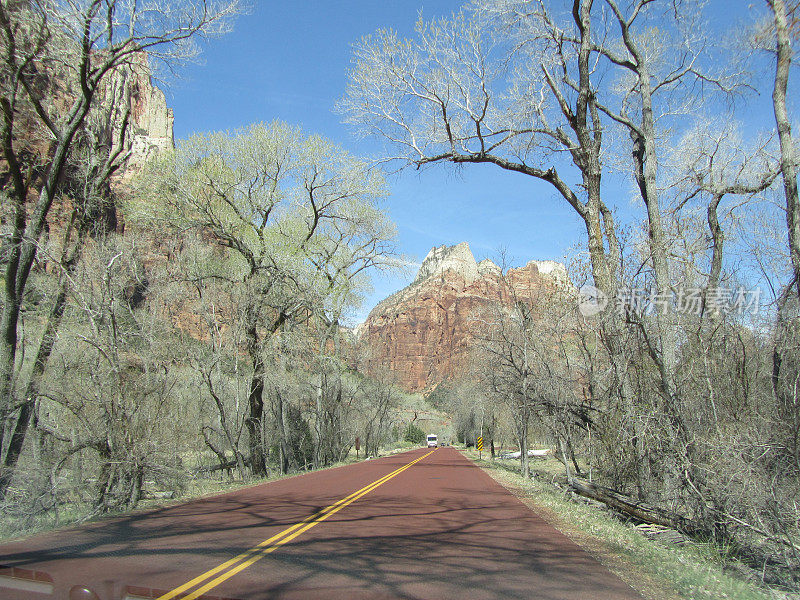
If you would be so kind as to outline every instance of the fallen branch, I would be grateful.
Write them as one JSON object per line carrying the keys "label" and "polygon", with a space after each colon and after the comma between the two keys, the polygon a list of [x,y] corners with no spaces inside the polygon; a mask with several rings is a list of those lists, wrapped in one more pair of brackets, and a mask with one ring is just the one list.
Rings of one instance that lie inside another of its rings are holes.
{"label": "fallen branch", "polygon": [[643,502],[636,501],[616,491],[572,476],[569,486],[571,490],[580,495],[599,501],[614,509],[633,517],[639,521],[676,529],[691,534],[697,533],[697,529],[688,520],[681,516],[647,504]]}

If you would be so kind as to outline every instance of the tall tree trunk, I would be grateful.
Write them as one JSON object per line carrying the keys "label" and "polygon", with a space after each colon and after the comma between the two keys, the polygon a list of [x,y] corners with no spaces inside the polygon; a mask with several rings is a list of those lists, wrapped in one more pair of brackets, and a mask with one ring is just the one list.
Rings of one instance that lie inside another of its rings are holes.
{"label": "tall tree trunk", "polygon": [[528,354],[528,329],[524,326],[523,333],[524,337],[523,342],[523,370],[522,393],[522,404],[520,408],[520,420],[519,426],[520,436],[520,455],[522,475],[527,480],[530,476],[530,470],[528,452],[529,405],[528,390],[529,367]]}
{"label": "tall tree trunk", "polygon": [[520,454],[522,475],[527,480],[530,476],[530,458],[528,455],[528,435],[529,425],[528,421],[527,410],[523,408],[524,416],[521,424],[520,443]]}
{"label": "tall tree trunk", "polygon": [[251,470],[254,476],[263,477],[267,475],[266,460],[261,432],[262,430],[261,424],[264,416],[264,405],[263,401],[264,385],[264,365],[263,360],[259,355],[253,358],[253,371],[248,398],[249,414],[245,421],[249,438],[250,464]]}
{"label": "tall tree trunk", "polygon": [[788,21],[789,17],[785,0],[769,0],[773,12],[776,35],[776,72],[772,100],[780,144],[781,166],[786,203],[786,214],[790,257],[793,269],[795,289],[800,300],[800,201],[798,201],[797,168],[795,160],[791,129],[786,102],[789,73],[792,60],[792,52]]}
{"label": "tall tree trunk", "polygon": [[283,396],[278,390],[276,396],[277,408],[276,413],[276,419],[278,427],[279,441],[279,461],[281,474],[286,474],[289,469],[289,449],[287,441],[286,413]]}
{"label": "tall tree trunk", "polygon": [[74,137],[89,111],[94,90],[90,90],[73,108],[54,150],[43,185],[31,214],[26,223],[24,212],[20,217],[19,208],[25,206],[26,198],[15,198],[14,203],[18,208],[11,240],[19,240],[12,251],[6,270],[6,278],[3,297],[3,311],[0,320],[0,401],[5,409],[14,405],[13,375],[16,359],[19,311],[30,273],[36,257],[39,241],[46,224],[48,214],[56,195],[58,186]]}
{"label": "tall tree trunk", "polygon": [[573,7],[573,18],[580,32],[580,46],[578,54],[579,89],[573,125],[580,147],[577,154],[573,153],[573,161],[581,170],[582,182],[587,195],[585,210],[579,212],[584,222],[588,237],[588,247],[593,279],[596,286],[612,304],[603,315],[604,339],[612,367],[617,379],[609,393],[619,396],[623,402],[628,402],[631,398],[625,342],[625,326],[619,314],[613,308],[613,303],[620,289],[621,248],[617,237],[613,213],[602,200],[601,191],[602,170],[601,157],[603,126],[591,83],[593,43],[591,33],[593,0],[575,0]]}
{"label": "tall tree trunk", "polygon": [[314,468],[317,469],[321,467],[323,463],[323,451],[324,429],[323,402],[323,374],[320,372],[320,381],[315,390],[315,430],[316,436],[314,454]]}
{"label": "tall tree trunk", "polygon": [[561,459],[564,465],[568,485],[572,487],[574,479],[570,467],[570,463],[565,446],[563,437],[559,434],[558,440],[559,446],[559,450],[561,455]]}
{"label": "tall tree trunk", "polygon": [[[5,274],[6,278],[2,296],[3,309],[0,318],[0,418],[3,431],[7,425],[7,420],[15,411],[17,400],[14,377],[16,365],[20,309],[30,273],[36,257],[39,242],[63,172],[74,137],[89,111],[93,94],[91,90],[74,105],[58,140],[48,167],[43,186],[29,218],[26,215],[26,197],[12,198],[15,208],[15,217],[11,238],[12,246]],[[0,473],[0,497],[4,496],[11,481],[30,421],[32,407],[26,396],[17,416],[11,440],[2,459],[2,469]],[[3,155],[7,161],[16,163],[13,148],[4,144]],[[4,441],[0,433],[0,453]]]}
{"label": "tall tree trunk", "polygon": [[[650,74],[646,64],[643,60],[639,65],[638,87],[642,110],[640,130],[631,130],[632,148],[636,180],[647,211],[650,258],[652,263],[656,292],[659,298],[666,299],[671,296],[671,285],[666,236],[664,229],[657,184],[656,131],[653,110],[653,104]],[[658,349],[660,353],[658,364],[662,392],[668,405],[668,411],[680,429],[684,429],[683,425],[674,406],[676,401],[675,374],[677,366],[677,335],[676,326],[670,303],[664,300],[656,306],[655,314],[658,333]]]}

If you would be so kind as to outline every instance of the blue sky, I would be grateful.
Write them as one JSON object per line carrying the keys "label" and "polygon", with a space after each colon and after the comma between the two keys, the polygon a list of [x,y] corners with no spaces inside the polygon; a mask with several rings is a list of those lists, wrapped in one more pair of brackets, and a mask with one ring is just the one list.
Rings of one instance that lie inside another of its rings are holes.
{"label": "blue sky", "polygon": [[[233,33],[205,44],[202,62],[183,68],[167,90],[168,104],[174,109],[176,140],[197,132],[235,129],[256,122],[278,119],[325,136],[354,153],[373,154],[376,148],[374,142],[356,140],[334,109],[335,102],[343,95],[354,42],[384,26],[410,36],[421,9],[424,18],[447,15],[461,7],[461,0],[338,0],[283,2],[253,0],[251,13],[238,19]],[[385,205],[398,228],[399,252],[419,262],[433,246],[468,241],[477,259],[496,258],[499,248],[504,248],[515,265],[534,259],[562,260],[583,238],[582,223],[550,187],[529,178],[487,166],[469,165],[465,168],[439,167],[420,172],[410,170],[389,177],[391,196]],[[355,318],[360,321],[377,302],[408,283],[416,273],[410,272],[404,276],[376,276],[373,291]],[[715,26],[732,25],[731,18],[746,19],[749,11],[745,2],[719,0],[712,5]],[[613,185],[625,211],[628,184],[617,180]]]}

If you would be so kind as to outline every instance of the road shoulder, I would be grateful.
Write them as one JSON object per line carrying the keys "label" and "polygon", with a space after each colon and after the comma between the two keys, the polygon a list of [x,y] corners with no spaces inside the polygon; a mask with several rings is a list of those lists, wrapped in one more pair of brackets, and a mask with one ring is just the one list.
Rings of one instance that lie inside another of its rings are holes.
{"label": "road shoulder", "polygon": [[666,547],[653,542],[596,508],[568,501],[560,492],[543,482],[534,480],[526,482],[518,473],[486,460],[479,461],[473,452],[461,451],[465,456],[542,518],[585,550],[611,571],[649,600],[680,600],[684,598],[699,600],[726,598],[749,600],[767,599],[771,597],[768,592],[730,576],[701,549],[690,549]]}

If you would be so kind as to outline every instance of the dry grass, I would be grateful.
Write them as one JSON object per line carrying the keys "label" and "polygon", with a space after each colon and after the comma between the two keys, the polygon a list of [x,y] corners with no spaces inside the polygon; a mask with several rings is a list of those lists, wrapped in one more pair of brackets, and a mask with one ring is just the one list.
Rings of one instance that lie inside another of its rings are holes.
{"label": "dry grass", "polygon": [[690,546],[662,545],[649,540],[631,526],[615,518],[607,511],[573,500],[544,480],[559,473],[560,464],[553,459],[535,462],[532,466],[543,476],[543,480],[532,479],[526,481],[519,473],[518,461],[477,461],[477,452],[466,450],[465,455],[474,461],[499,483],[508,489],[554,526],[587,550],[608,568],[636,589],[648,600],[769,600],[797,598],[781,592],[766,590],[737,578],[726,571],[724,562],[717,550],[709,544],[694,544]]}

